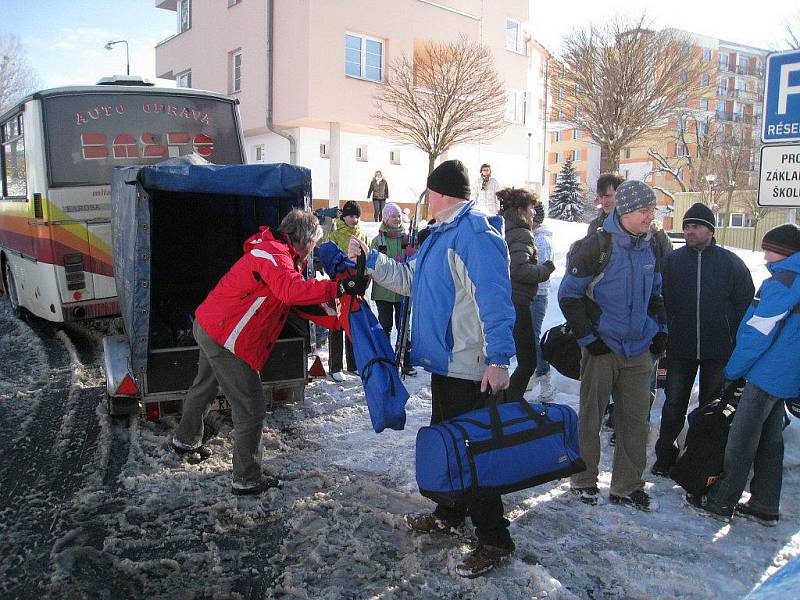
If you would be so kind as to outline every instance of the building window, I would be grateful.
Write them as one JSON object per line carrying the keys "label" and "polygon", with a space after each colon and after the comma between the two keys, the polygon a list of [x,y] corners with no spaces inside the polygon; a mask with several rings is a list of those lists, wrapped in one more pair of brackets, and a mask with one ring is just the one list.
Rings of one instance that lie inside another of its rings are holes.
{"label": "building window", "polygon": [[175,79],[177,87],[184,88],[192,88],[192,83],[191,70],[183,72],[177,75]]}
{"label": "building window", "polygon": [[355,156],[357,161],[368,162],[367,144],[363,144],[356,146],[355,151]]}
{"label": "building window", "polygon": [[724,213],[720,212],[715,215],[715,226],[718,227],[725,227],[725,217]]}
{"label": "building window", "polygon": [[703,56],[703,60],[709,63],[712,59],[712,50],[708,48],[703,48],[702,54]]}
{"label": "building window", "polygon": [[254,147],[255,152],[254,153],[254,162],[264,162],[265,156],[265,145],[261,144]]}
{"label": "building window", "polygon": [[691,54],[691,46],[689,45],[683,45],[682,48],[682,55],[686,57],[690,56]]}
{"label": "building window", "polygon": [[557,185],[557,181],[558,175],[557,173],[553,173],[551,176],[551,183],[553,186]]}
{"label": "building window", "polygon": [[558,98],[560,99],[564,99],[566,95],[566,92],[564,88],[562,87],[561,86],[558,90]]}
{"label": "building window", "polygon": [[711,81],[711,75],[707,73],[703,73],[701,76],[701,84],[704,86],[709,86]]}
{"label": "building window", "polygon": [[698,121],[697,125],[698,133],[701,135],[706,135],[708,131],[708,122],[706,121]]}
{"label": "building window", "polygon": [[630,171],[626,169],[623,172],[624,179],[627,180],[630,178]]}
{"label": "building window", "polygon": [[576,140],[580,140],[581,138],[581,130],[579,129],[573,129],[573,139]]}
{"label": "building window", "polygon": [[323,158],[329,158],[328,143],[329,142],[321,142],[319,145],[319,149],[320,157]]}
{"label": "building window", "polygon": [[242,53],[240,49],[231,54],[230,71],[230,93],[235,93],[241,91],[241,79],[242,57]]}
{"label": "building window", "polygon": [[677,96],[678,105],[681,106],[686,106],[688,102],[688,98],[687,94],[683,93],[682,93]]}
{"label": "building window", "polygon": [[630,159],[631,157],[631,151],[630,147],[626,147],[625,150],[625,159]]}
{"label": "building window", "polygon": [[512,123],[525,124],[525,108],[526,94],[523,90],[508,89],[505,116],[505,120]]}
{"label": "building window", "polygon": [[700,101],[699,106],[700,110],[704,110],[705,111],[709,110],[709,99],[705,98],[701,98]]}
{"label": "building window", "polygon": [[178,33],[185,32],[191,28],[191,0],[178,0],[177,7],[178,29]]}
{"label": "building window", "polygon": [[520,22],[512,19],[506,19],[506,49],[523,54],[523,34]]}
{"label": "building window", "polygon": [[555,132],[554,133],[554,142],[559,142],[563,140],[563,132],[561,131],[557,131]]}
{"label": "building window", "polygon": [[686,81],[688,77],[687,72],[685,69],[682,69],[679,73],[679,80],[683,82],[685,82]]}
{"label": "building window", "polygon": [[562,162],[561,158],[562,156],[563,155],[559,152],[555,152],[554,155],[554,163],[558,163]]}
{"label": "building window", "polygon": [[377,39],[350,33],[346,33],[345,73],[349,76],[377,82],[382,82],[383,66],[383,42]]}
{"label": "building window", "polygon": [[0,159],[2,166],[0,191],[3,197],[8,197],[27,199],[27,183],[25,157],[25,148],[22,115],[18,114],[5,121],[0,128],[0,140],[2,144],[2,152],[0,152]]}
{"label": "building window", "polygon": [[754,226],[753,222],[752,215],[745,213],[730,213],[729,226],[732,228],[753,228]]}
{"label": "building window", "polygon": [[686,144],[682,143],[677,143],[676,146],[676,152],[675,156],[678,157],[684,157],[688,156],[688,150]]}
{"label": "building window", "polygon": [[390,150],[389,153],[389,160],[390,164],[399,165],[401,164],[400,155],[400,151],[395,149],[396,150]]}

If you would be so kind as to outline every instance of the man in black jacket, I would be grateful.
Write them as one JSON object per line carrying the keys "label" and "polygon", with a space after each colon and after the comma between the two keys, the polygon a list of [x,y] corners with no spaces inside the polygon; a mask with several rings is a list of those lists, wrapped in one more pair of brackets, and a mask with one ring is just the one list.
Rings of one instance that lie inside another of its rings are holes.
{"label": "man in black jacket", "polygon": [[669,333],[666,350],[667,376],[659,436],[656,446],[656,461],[650,471],[655,475],[668,476],[678,454],[676,439],[683,428],[692,388],[699,368],[700,382],[698,401],[701,406],[713,400],[724,381],[723,369],[732,353],[738,326],[754,296],[754,286],[750,272],[741,259],[733,253],[716,245],[714,237],[715,219],[711,210],[703,203],[696,203],[684,214],[683,227],[686,245],[665,257],[662,271],[664,300],[668,321]]}

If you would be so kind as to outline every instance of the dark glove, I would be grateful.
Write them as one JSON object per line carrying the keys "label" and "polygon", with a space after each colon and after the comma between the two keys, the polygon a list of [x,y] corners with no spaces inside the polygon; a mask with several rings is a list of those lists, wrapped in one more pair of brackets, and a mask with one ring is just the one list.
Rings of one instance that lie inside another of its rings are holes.
{"label": "dark glove", "polygon": [[355,275],[339,281],[338,286],[338,292],[337,296],[340,297],[346,294],[352,296],[362,296],[365,294],[368,282],[368,278],[364,276]]}
{"label": "dark glove", "polygon": [[603,339],[598,338],[586,346],[586,348],[590,354],[594,356],[598,356],[606,354],[611,352],[611,349],[601,340]]}
{"label": "dark glove", "polygon": [[555,271],[555,266],[552,260],[548,260],[544,262],[543,261],[542,266],[544,266],[548,269],[551,274]]}
{"label": "dark glove", "polygon": [[737,407],[747,381],[743,378],[738,379],[733,381],[727,380],[724,382],[722,390],[721,401],[726,404],[730,404]]}
{"label": "dark glove", "polygon": [[650,352],[657,356],[661,356],[665,351],[667,339],[667,334],[663,332],[658,332],[652,339],[650,347]]}

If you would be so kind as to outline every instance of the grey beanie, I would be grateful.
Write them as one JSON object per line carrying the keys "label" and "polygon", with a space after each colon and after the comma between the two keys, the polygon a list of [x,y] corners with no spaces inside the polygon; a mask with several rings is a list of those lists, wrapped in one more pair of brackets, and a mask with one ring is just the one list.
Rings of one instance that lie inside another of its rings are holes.
{"label": "grey beanie", "polygon": [[627,180],[620,184],[616,191],[616,209],[619,215],[623,215],[656,203],[656,197],[654,191],[649,186],[642,182],[637,180]]}

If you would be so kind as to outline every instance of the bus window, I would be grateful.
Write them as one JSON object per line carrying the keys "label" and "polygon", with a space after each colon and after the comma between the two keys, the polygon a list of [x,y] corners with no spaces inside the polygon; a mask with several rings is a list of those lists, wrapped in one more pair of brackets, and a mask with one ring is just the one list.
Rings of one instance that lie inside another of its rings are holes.
{"label": "bus window", "polygon": [[113,167],[152,163],[194,152],[216,164],[239,164],[243,162],[235,115],[235,105],[230,101],[204,96],[106,92],[45,97],[43,105],[50,186],[107,185],[111,181]]}
{"label": "bus window", "polygon": [[2,196],[10,199],[20,198],[25,200],[27,196],[27,187],[25,157],[25,150],[22,119],[22,114],[17,114],[0,126],[0,138],[2,138],[2,178]]}

